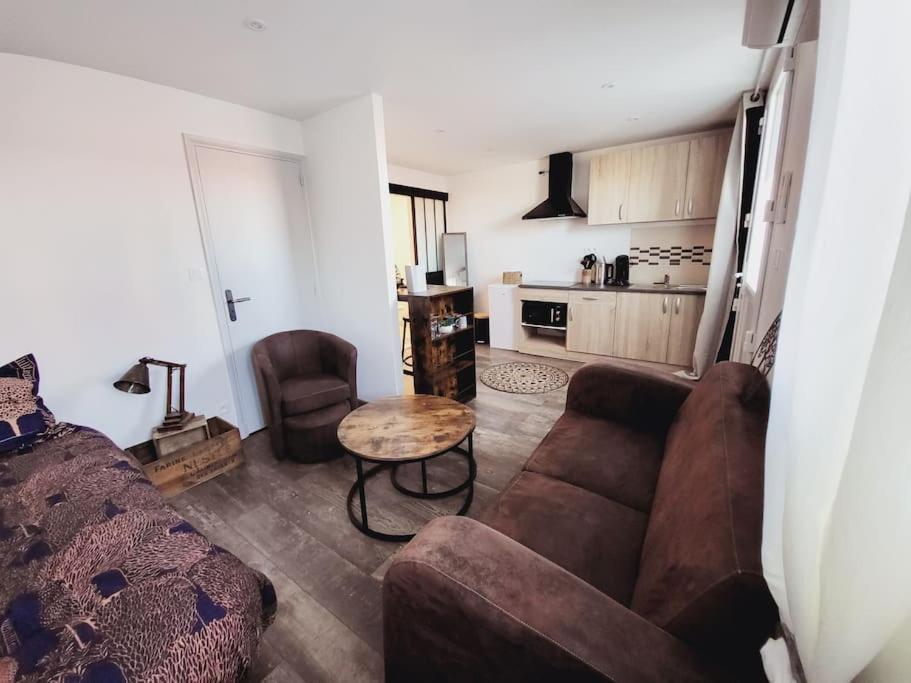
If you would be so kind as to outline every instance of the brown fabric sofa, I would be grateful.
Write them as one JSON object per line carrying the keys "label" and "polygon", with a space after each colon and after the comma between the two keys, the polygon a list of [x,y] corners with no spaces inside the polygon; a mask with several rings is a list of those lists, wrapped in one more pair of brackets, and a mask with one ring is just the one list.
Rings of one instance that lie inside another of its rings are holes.
{"label": "brown fabric sofa", "polygon": [[279,460],[287,457],[304,462],[314,462],[340,455],[342,451],[337,436],[338,423],[358,404],[356,378],[357,350],[352,344],[330,333],[308,330],[297,330],[273,334],[255,344],[252,353],[264,414],[269,429],[273,452]]}
{"label": "brown fabric sofa", "polygon": [[725,362],[712,369],[696,386],[674,378],[618,365],[592,364],[577,370],[569,386],[566,410],[520,473],[478,520],[443,516],[427,525],[390,565],[384,580],[384,641],[387,681],[640,681],[763,680],[757,651],[777,623],[777,610],[762,576],[760,559],[764,445],[769,396],[766,380],[751,366]]}

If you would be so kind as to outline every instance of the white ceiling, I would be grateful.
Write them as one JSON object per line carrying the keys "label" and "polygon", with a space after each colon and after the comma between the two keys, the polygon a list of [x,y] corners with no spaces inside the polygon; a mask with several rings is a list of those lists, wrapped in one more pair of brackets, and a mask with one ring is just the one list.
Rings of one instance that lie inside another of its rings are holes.
{"label": "white ceiling", "polygon": [[[157,82],[301,120],[369,90],[384,97],[388,150],[390,162],[445,175],[541,157],[560,150],[581,151],[623,142],[702,129],[733,119],[738,92],[751,87],[761,55],[739,45],[746,0],[331,0],[0,0],[0,50],[64,61]],[[262,19],[269,28],[259,34],[244,27],[248,18]]]}

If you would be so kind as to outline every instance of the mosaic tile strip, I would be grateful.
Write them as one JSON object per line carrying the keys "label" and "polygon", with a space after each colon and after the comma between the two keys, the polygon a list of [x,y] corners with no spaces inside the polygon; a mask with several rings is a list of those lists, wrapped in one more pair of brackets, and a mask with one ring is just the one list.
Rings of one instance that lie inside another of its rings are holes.
{"label": "mosaic tile strip", "polygon": [[648,247],[630,246],[630,266],[641,265],[680,265],[689,263],[709,266],[711,262],[712,248],[701,245],[694,245],[686,247],[679,246],[663,247],[656,246]]}

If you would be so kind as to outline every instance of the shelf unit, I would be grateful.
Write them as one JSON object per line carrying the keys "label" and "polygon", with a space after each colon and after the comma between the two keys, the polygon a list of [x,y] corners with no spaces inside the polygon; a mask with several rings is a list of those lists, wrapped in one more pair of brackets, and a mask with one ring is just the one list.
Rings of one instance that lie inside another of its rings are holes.
{"label": "shelf unit", "polygon": [[[476,368],[474,322],[474,297],[473,288],[429,285],[427,291],[407,295],[411,335],[411,350],[414,363],[414,393],[442,396],[466,402],[476,397]],[[464,327],[434,338],[431,332],[431,320],[435,317],[450,316],[466,316],[468,324]]]}

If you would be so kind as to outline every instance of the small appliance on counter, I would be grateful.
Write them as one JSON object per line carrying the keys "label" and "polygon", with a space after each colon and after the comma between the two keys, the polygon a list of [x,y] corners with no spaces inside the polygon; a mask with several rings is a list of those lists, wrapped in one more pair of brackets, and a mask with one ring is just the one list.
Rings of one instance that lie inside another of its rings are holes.
{"label": "small appliance on counter", "polygon": [[629,278],[630,274],[629,255],[618,255],[615,260],[612,280],[609,285],[625,287],[630,285]]}

